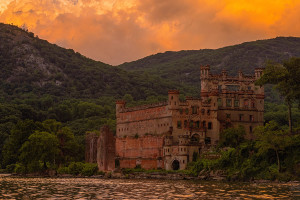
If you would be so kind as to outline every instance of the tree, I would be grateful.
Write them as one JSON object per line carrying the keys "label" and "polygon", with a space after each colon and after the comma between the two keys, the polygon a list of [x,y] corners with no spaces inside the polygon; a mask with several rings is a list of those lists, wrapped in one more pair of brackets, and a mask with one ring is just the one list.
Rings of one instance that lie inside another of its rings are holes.
{"label": "tree", "polygon": [[46,132],[35,131],[32,135],[29,136],[28,141],[25,142],[22,146],[20,150],[21,154],[20,155],[20,161],[24,163],[25,164],[32,162],[40,161],[44,163],[44,169],[48,168],[47,167],[47,161],[51,164],[55,164],[56,157],[58,156],[59,152],[59,142],[56,136],[50,133]]}
{"label": "tree", "polygon": [[[76,157],[78,154],[79,145],[75,139],[74,135],[69,127],[65,127],[63,128],[57,132],[56,137],[57,137],[59,142],[60,156],[60,162],[64,163],[68,161],[70,161],[70,159]],[[59,162],[58,164],[60,164]]]}
{"label": "tree", "polygon": [[220,140],[219,145],[222,147],[231,147],[236,148],[241,143],[244,141],[245,131],[244,127],[242,126],[237,127],[239,128],[231,128],[225,129],[222,133],[220,137]]}
{"label": "tree", "polygon": [[266,126],[257,127],[254,131],[254,133],[257,138],[256,147],[258,148],[258,152],[259,154],[263,154],[270,150],[271,150],[275,151],[276,155],[277,163],[278,167],[278,171],[279,173],[281,168],[280,166],[280,162],[279,151],[282,151],[288,146],[292,143],[291,138],[291,137],[287,135],[285,131],[280,128],[278,124],[274,121],[270,121],[270,122],[265,125]]}
{"label": "tree", "polygon": [[282,64],[280,64],[271,62],[267,63],[263,76],[255,83],[259,85],[270,84],[275,84],[275,87],[284,98],[286,103],[288,106],[288,113],[289,129],[290,135],[292,132],[292,104],[297,100],[299,104],[300,96],[300,78],[299,80],[300,74],[300,58],[292,58]]}
{"label": "tree", "polygon": [[6,143],[4,144],[2,153],[3,157],[3,166],[5,166],[17,162],[19,154],[19,149],[20,149],[22,145],[35,130],[37,127],[36,123],[31,120],[23,120],[25,121],[20,121],[14,126],[10,132],[9,138],[8,139]]}

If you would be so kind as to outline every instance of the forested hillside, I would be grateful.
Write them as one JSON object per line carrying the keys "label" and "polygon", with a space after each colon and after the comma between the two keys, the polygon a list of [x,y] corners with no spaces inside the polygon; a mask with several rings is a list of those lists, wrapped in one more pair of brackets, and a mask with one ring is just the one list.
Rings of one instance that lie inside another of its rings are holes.
{"label": "forested hillside", "polygon": [[[300,57],[300,38],[294,37],[276,37],[278,38],[243,43],[238,45],[230,46],[218,49],[187,50],[185,51],[160,53],[146,57],[136,61],[119,65],[123,68],[129,71],[135,71],[146,72],[150,74],[157,75],[165,79],[186,85],[196,91],[200,87],[199,76],[199,65],[210,65],[212,73],[218,73],[223,69],[227,69],[230,75],[237,75],[238,70],[242,70],[245,74],[253,74],[256,67],[263,67],[267,60],[271,60],[277,62],[281,62],[290,58],[291,57]],[[194,95],[200,95],[198,93]]]}

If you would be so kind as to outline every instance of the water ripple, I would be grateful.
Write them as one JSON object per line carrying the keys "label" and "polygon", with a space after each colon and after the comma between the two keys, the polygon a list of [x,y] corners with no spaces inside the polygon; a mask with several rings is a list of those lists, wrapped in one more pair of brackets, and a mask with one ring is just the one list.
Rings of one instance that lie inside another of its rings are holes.
{"label": "water ripple", "polygon": [[196,181],[152,180],[114,179],[75,178],[22,178],[0,177],[0,199],[23,199],[25,200],[34,199],[119,199],[125,200],[126,199],[209,199],[278,199],[282,200],[287,199],[296,199],[300,197],[300,183],[294,183],[277,184],[273,183],[266,184],[244,183],[233,183]]}

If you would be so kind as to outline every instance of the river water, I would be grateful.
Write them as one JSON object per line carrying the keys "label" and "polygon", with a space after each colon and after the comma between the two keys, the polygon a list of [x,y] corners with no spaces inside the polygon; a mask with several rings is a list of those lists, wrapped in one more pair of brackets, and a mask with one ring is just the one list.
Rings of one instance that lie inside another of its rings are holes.
{"label": "river water", "polygon": [[234,199],[238,200],[245,199],[300,199],[300,183],[235,183],[208,181],[172,180],[114,179],[78,178],[24,178],[0,177],[0,199],[21,199],[25,200],[30,199],[204,199]]}

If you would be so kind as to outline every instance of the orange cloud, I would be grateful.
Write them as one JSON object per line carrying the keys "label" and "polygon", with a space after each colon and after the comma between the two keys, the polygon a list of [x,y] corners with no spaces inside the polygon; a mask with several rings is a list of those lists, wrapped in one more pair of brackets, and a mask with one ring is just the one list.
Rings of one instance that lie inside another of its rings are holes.
{"label": "orange cloud", "polygon": [[45,0],[41,1],[27,0],[8,0],[4,3],[0,1],[0,21],[6,23],[12,23],[20,26],[26,24],[30,31],[35,32],[39,37],[67,48],[72,48],[91,58],[112,64],[119,64],[126,61],[131,61],[152,54],[168,50],[215,48],[251,40],[264,39],[279,36],[300,36],[300,26],[298,22],[300,18],[300,3],[296,0],[267,0],[263,1],[257,0],[166,0],[145,0],[141,1],[135,0]]}

